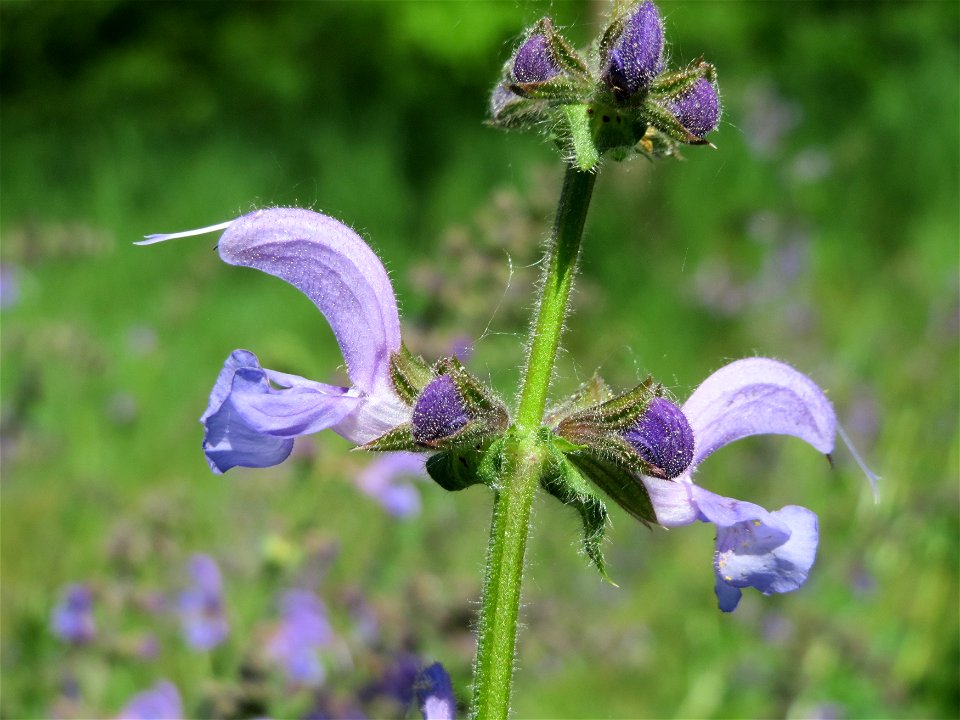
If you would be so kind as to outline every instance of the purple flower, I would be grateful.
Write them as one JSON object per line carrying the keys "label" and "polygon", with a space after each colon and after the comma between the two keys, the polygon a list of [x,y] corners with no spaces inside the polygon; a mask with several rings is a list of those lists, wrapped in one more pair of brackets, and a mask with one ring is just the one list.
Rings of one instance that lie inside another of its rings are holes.
{"label": "purple flower", "polygon": [[117,715],[118,720],[181,720],[184,716],[181,699],[177,689],[170,681],[160,680],[153,687],[134,696]]}
{"label": "purple flower", "polygon": [[238,349],[227,359],[210,395],[209,406],[200,419],[206,431],[203,446],[212,470],[218,474],[235,466],[266,467],[280,463],[290,454],[295,437],[329,428],[356,444],[364,444],[410,419],[410,408],[402,402],[393,389],[389,366],[391,354],[400,349],[400,330],[396,299],[388,276],[378,257],[356,233],[338,221],[309,210],[292,208],[262,209],[229,222],[194,231],[150,236],[141,244],[226,229],[217,246],[222,259],[229,264],[255,268],[289,282],[308,296],[329,322],[343,354],[352,386],[345,389],[262,368],[254,354]]}
{"label": "purple flower", "polygon": [[416,698],[424,720],[455,720],[456,701],[449,675],[440,663],[435,663],[419,672],[415,684]]}
{"label": "purple flower", "polygon": [[664,30],[659,12],[651,0],[646,0],[635,6],[626,19],[621,33],[614,43],[608,54],[608,66],[604,76],[606,81],[617,94],[624,96],[630,96],[648,87],[652,81],[663,69]]}
{"label": "purple flower", "polygon": [[800,438],[827,455],[833,450],[836,424],[833,408],[821,390],[807,377],[784,363],[764,358],[752,358],[735,361],[707,377],[682,407],[695,441],[689,468],[673,480],[643,476],[659,523],[670,528],[698,521],[714,523],[717,527],[714,567],[719,608],[727,613],[735,609],[741,597],[741,588],[754,587],[765,594],[790,592],[804,583],[815,559],[818,537],[816,514],[804,508],[790,505],[772,513],[754,504],[713,494],[693,482],[692,476],[699,464],[717,449],[743,437],[759,434],[787,434]]}
{"label": "purple flower", "polygon": [[281,621],[269,639],[265,650],[267,658],[280,666],[287,679],[295,685],[312,687],[319,686],[325,678],[325,671],[318,655],[318,649],[329,643],[333,636],[324,605],[314,593],[306,590],[294,589],[286,592],[281,599]]}
{"label": "purple flower", "polygon": [[214,559],[207,554],[196,554],[190,558],[188,565],[188,574],[190,578],[190,586],[180,594],[178,607],[184,639],[192,648],[203,651],[208,651],[221,644],[228,637],[229,627],[225,615],[221,577],[219,569]]}
{"label": "purple flower", "polygon": [[513,75],[517,83],[535,83],[544,82],[560,73],[560,69],[557,66],[552,56],[548,39],[543,34],[532,34],[518,49],[513,60]]}
{"label": "purple flower", "polygon": [[415,487],[406,480],[426,477],[425,456],[420,454],[405,452],[390,452],[382,455],[371,462],[357,476],[357,484],[364,493],[378,501],[388,513],[396,517],[408,517],[417,515],[420,510],[420,496]]}
{"label": "purple flower", "polygon": [[71,584],[64,589],[60,603],[54,609],[52,615],[52,631],[62,640],[75,644],[85,644],[90,642],[96,637],[96,629],[92,611],[92,593],[86,586],[78,584]]}
{"label": "purple flower", "polygon": [[679,98],[667,103],[667,107],[676,117],[679,122],[695,136],[702,138],[718,126],[721,114],[720,100],[715,85],[705,78],[700,78],[694,84],[691,89]]}

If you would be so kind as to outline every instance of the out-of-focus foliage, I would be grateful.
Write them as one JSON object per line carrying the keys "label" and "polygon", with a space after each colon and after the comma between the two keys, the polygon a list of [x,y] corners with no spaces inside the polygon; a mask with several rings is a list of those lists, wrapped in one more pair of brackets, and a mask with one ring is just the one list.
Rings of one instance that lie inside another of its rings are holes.
{"label": "out-of-focus foliage", "polygon": [[[5,2],[0,9],[0,260],[2,264],[2,716],[107,716],[162,677],[178,685],[187,713],[297,715],[315,702],[305,692],[285,694],[281,677],[260,664],[287,588],[308,587],[326,603],[336,641],[324,650],[323,702],[334,712],[398,712],[390,689],[411,659],[443,662],[466,698],[473,647],[468,625],[477,599],[490,502],[483,488],[451,495],[424,481],[419,518],[395,520],[353,483],[367,459],[329,436],[301,444],[296,460],[276,469],[210,476],[200,452],[199,417],[221,362],[235,346],[255,350],[268,367],[332,381],[339,358],[330,330],[302,295],[269,277],[220,264],[204,237],[134,249],[140,235],[218,223],[256,206],[304,203],[359,228],[391,268],[414,350],[436,356],[466,335],[476,339],[471,368],[510,396],[519,362],[537,251],[559,186],[555,156],[532,137],[510,136],[483,126],[488,92],[524,27],[547,12],[579,43],[593,36],[606,3],[281,3]],[[801,503],[820,514],[821,554],[806,587],[786,597],[747,596],[734,616],[720,615],[712,593],[710,526],[651,532],[616,512],[607,555],[618,589],[602,583],[577,551],[579,520],[546,496],[538,501],[527,582],[515,707],[518,717],[956,716],[960,710],[958,620],[958,5],[951,2],[663,3],[671,55],[682,64],[701,52],[717,66],[726,109],[715,150],[690,148],[681,164],[608,166],[599,179],[584,246],[583,274],[555,386],[558,397],[598,369],[622,388],[651,373],[681,398],[727,359],[757,353],[787,360],[829,389],[842,423],[883,480],[877,506],[847,450],[838,448],[834,471],[798,441],[749,439],[707,461],[697,478],[710,488],[772,507]],[[184,584],[184,562],[199,551],[220,562],[230,634],[210,655],[188,648],[168,607]],[[92,587],[97,640],[69,648],[49,628],[63,588],[76,581]]]}

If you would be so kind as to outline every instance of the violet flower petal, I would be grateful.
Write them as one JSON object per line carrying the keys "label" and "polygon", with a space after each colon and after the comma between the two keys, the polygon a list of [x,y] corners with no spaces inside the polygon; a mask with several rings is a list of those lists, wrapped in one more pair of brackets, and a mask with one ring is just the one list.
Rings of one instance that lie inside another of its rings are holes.
{"label": "violet flower petal", "polygon": [[272,208],[255,211],[232,222],[222,236],[218,245],[221,258],[229,264],[255,268],[287,281],[308,296],[329,322],[340,346],[351,380],[363,393],[374,394],[392,390],[389,368],[389,355],[400,349],[400,327],[395,295],[387,273],[377,256],[355,232],[340,222],[310,210],[295,208]]}
{"label": "violet flower petal", "polygon": [[179,598],[179,612],[183,635],[188,645],[197,650],[208,651],[221,644],[229,635],[229,627],[225,613],[222,583],[219,567],[211,556],[204,554],[196,554],[190,558],[187,569],[190,580],[190,586],[182,592]]}
{"label": "violet flower petal", "polygon": [[799,506],[787,506],[769,514],[773,521],[789,529],[789,536],[782,542],[774,542],[779,532],[760,520],[740,522],[728,527],[718,527],[717,544],[715,559],[716,589],[721,611],[729,612],[735,609],[740,593],[733,593],[728,588],[754,587],[765,595],[789,592],[797,589],[805,582],[816,557],[818,538],[818,521],[814,512]]}
{"label": "violet flower petal", "polygon": [[54,608],[51,621],[53,633],[63,640],[76,644],[85,644],[91,642],[96,637],[96,627],[92,611],[93,597],[89,588],[80,584],[71,584],[64,589],[60,603]]}
{"label": "violet flower petal", "polygon": [[641,480],[645,485],[659,524],[668,528],[672,528],[691,524],[700,518],[700,513],[693,496],[697,486],[693,484],[688,475],[684,475],[674,480],[671,480],[642,476]]}
{"label": "violet flower petal", "polygon": [[426,455],[407,452],[391,452],[382,455],[366,466],[357,476],[357,484],[364,493],[378,501],[386,511],[395,517],[409,517],[418,514],[420,510],[420,495],[416,488],[406,480],[426,477],[425,463]]}
{"label": "violet flower petal", "polygon": [[691,468],[695,467],[717,449],[738,439],[757,434],[788,434],[802,439],[824,454],[829,454],[833,450],[836,422],[832,405],[816,384],[806,376],[786,364],[766,358],[749,358],[733,362],[713,373],[697,388],[682,408],[693,430],[695,447]]}
{"label": "violet flower petal", "polygon": [[118,720],[181,720],[184,716],[181,699],[177,689],[170,681],[160,680],[153,687],[134,696],[124,707],[117,716]]}
{"label": "violet flower petal", "polygon": [[313,687],[322,684],[326,674],[317,652],[320,647],[330,642],[333,636],[327,617],[325,606],[315,594],[307,590],[295,589],[286,592],[281,599],[281,620],[268,642],[265,650],[267,658],[280,666],[288,680],[297,685]]}
{"label": "violet flower petal", "polygon": [[[360,399],[346,395],[346,389],[313,382],[291,375],[263,370],[254,354],[244,350],[236,350],[228,357],[211,393],[208,407],[200,419],[205,429],[203,448],[211,468],[216,473],[221,473],[235,466],[268,467],[282,462],[291,453],[294,437],[334,426],[358,406]],[[274,380],[285,385],[283,389],[274,389],[269,380]]]}

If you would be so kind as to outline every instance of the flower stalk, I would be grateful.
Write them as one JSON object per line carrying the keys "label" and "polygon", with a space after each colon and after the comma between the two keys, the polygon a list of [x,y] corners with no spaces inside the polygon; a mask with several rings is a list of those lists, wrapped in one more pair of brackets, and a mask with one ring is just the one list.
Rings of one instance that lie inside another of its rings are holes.
{"label": "flower stalk", "polygon": [[585,220],[596,178],[595,174],[568,165],[550,241],[547,247],[537,315],[532,325],[517,414],[500,455],[500,479],[495,494],[478,631],[478,647],[475,665],[472,714],[474,718],[506,719],[509,713],[522,582],[532,502],[543,473],[548,451],[537,433],[541,425],[578,259]]}

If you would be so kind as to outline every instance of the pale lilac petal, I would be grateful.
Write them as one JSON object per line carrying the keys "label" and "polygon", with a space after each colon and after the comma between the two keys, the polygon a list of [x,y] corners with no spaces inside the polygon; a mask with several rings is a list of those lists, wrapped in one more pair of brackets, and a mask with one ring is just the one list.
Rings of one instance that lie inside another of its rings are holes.
{"label": "pale lilac petal", "polygon": [[669,480],[644,476],[640,477],[646,488],[659,524],[669,528],[687,525],[701,518],[698,508],[692,497],[696,487],[690,480],[688,474],[674,480]]}
{"label": "pale lilac petal", "polygon": [[[726,527],[718,526],[717,545],[714,563],[717,593],[721,610],[728,612],[736,608],[736,602],[730,602],[734,595],[728,588],[754,587],[765,595],[789,592],[797,589],[804,583],[815,560],[818,542],[818,525],[816,515],[808,509],[797,506],[787,506],[770,514],[767,522],[757,520],[740,522]],[[784,530],[770,527],[766,522],[774,523],[787,530],[787,538],[780,540]]]}
{"label": "pale lilac petal", "polygon": [[406,452],[390,452],[379,457],[365,467],[357,476],[357,484],[364,493],[377,500],[387,512],[396,517],[407,517],[418,514],[420,509],[420,496],[418,491],[409,481],[414,478],[426,478],[425,462],[427,456]]}
{"label": "pale lilac petal", "polygon": [[788,506],[768,514],[790,532],[781,543],[773,540],[779,533],[759,521],[738,523],[732,526],[718,528],[716,567],[724,582],[739,587],[754,587],[765,594],[789,592],[798,588],[805,582],[816,555],[818,540],[818,525],[816,513],[799,506]]}
{"label": "pale lilac petal", "polygon": [[682,408],[694,432],[695,450],[692,462],[693,468],[718,448],[744,437],[759,434],[788,434],[802,439],[825,455],[833,450],[836,422],[832,405],[816,384],[806,376],[783,363],[765,358],[748,358],[731,363],[712,374],[700,385]]}
{"label": "pale lilac petal", "polygon": [[184,716],[180,695],[176,687],[168,681],[158,681],[153,687],[134,696],[117,716],[119,720],[181,720]]}
{"label": "pale lilac petal", "polygon": [[[346,389],[313,382],[291,375],[264,370],[253,353],[238,349],[227,359],[211,393],[208,408],[200,419],[205,429],[203,447],[212,471],[221,473],[235,466],[268,467],[282,462],[291,453],[294,437],[334,426],[356,408],[360,400],[347,394]],[[271,379],[283,385],[280,390],[272,386]]]}
{"label": "pale lilac petal", "polygon": [[255,268],[287,281],[309,297],[329,322],[340,346],[350,376],[355,386],[365,393],[373,395],[392,392],[389,368],[389,355],[400,349],[400,328],[395,295],[388,276],[381,262],[369,247],[354,231],[336,220],[309,210],[294,208],[274,208],[255,211],[232,222],[219,241],[218,248],[222,259],[230,264]]}

